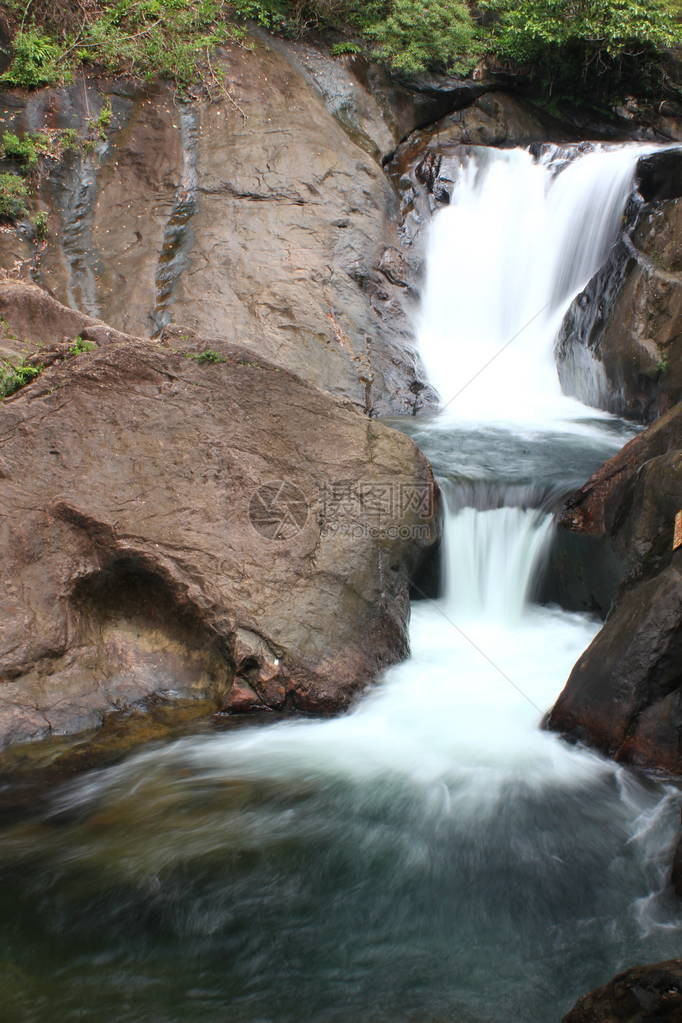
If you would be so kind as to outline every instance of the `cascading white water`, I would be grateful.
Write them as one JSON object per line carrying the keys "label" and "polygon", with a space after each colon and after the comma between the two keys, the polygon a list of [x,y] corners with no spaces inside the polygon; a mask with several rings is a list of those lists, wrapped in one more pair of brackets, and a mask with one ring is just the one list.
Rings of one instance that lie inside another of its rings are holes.
{"label": "cascading white water", "polygon": [[466,507],[447,519],[444,543],[446,555],[444,573],[447,611],[459,621],[484,618],[513,624],[520,621],[527,606],[531,588],[541,560],[549,545],[552,531],[552,516],[514,507],[485,510]]}
{"label": "cascading white water", "polygon": [[[324,721],[297,720],[186,739],[147,751],[69,786],[53,804],[48,843],[31,827],[9,843],[9,865],[26,860],[42,915],[29,926],[33,959],[37,934],[45,932],[47,968],[56,956],[60,1018],[82,1002],[83,978],[92,976],[98,1010],[114,1004],[118,1019],[234,1019],[246,1023],[407,1022],[416,1019],[553,1023],[584,993],[634,961],[653,961],[674,955],[678,912],[663,893],[678,810],[674,787],[648,782],[586,750],[570,747],[538,726],[576,660],[599,626],[592,618],[529,602],[552,537],[552,517],[531,504],[537,496],[585,477],[620,443],[613,421],[561,396],[551,355],[556,328],[567,303],[603,258],[613,237],[639,152],[634,146],[577,156],[556,176],[550,154],[537,161],[527,151],[478,151],[465,163],[450,206],[436,217],[431,235],[420,333],[425,362],[444,399],[461,391],[444,416],[421,424],[417,437],[447,481],[451,507],[445,522],[445,591],[441,599],[413,605],[410,660],[390,670],[347,715]],[[48,925],[67,919],[70,947],[80,935],[78,970],[65,970]],[[94,886],[94,925],[84,929],[82,902]],[[464,386],[518,330],[519,337],[462,392]],[[16,886],[6,883],[0,891],[11,906]],[[20,897],[13,918],[25,920]]]}
{"label": "cascading white water", "polygon": [[[552,517],[532,508],[502,507],[492,509],[465,507],[445,518],[445,596],[413,608],[410,660],[397,667],[344,718],[320,723],[294,722],[191,744],[191,757],[234,778],[346,778],[358,781],[396,775],[413,784],[452,783],[473,813],[495,800],[509,781],[532,788],[583,783],[613,769],[594,755],[566,747],[557,737],[537,730],[543,712],[550,706],[578,656],[598,629],[597,622],[579,615],[529,605],[530,590],[546,554],[552,534]],[[437,215],[431,229],[419,340],[427,369],[444,397],[460,391],[433,431],[454,427],[452,447],[472,420],[523,433],[511,457],[522,460],[524,438],[549,447],[558,422],[578,434],[579,421],[594,414],[583,405],[561,395],[552,354],[554,335],[568,302],[604,259],[614,239],[642,147],[631,146],[573,154],[548,148],[539,160],[526,150],[470,149],[448,207]],[[619,438],[600,434],[602,447],[592,465],[619,445]],[[148,760],[175,755],[172,749],[146,755]],[[135,760],[121,768],[124,775],[137,769]],[[486,364],[516,334],[502,356]],[[491,489],[500,488],[494,473],[487,479]],[[483,785],[475,772],[488,768]],[[429,449],[428,426],[421,442]]]}
{"label": "cascading white water", "polygon": [[568,305],[604,261],[616,237],[622,210],[631,187],[637,159],[646,149],[633,146],[599,150],[567,160],[565,152],[549,148],[540,160],[525,150],[472,149],[467,152],[448,207],[435,216],[430,233],[427,276],[420,319],[420,349],[428,372],[451,416],[459,420],[522,422],[541,428],[551,422],[584,416],[584,405],[561,394],[552,346]]}

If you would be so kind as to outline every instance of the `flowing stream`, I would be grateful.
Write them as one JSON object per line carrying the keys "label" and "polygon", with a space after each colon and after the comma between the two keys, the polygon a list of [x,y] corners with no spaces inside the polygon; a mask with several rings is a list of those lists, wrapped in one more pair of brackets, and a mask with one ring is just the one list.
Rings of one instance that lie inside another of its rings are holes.
{"label": "flowing stream", "polygon": [[600,624],[588,616],[534,603],[553,534],[552,501],[580,482],[631,435],[631,427],[561,394],[553,358],[554,337],[569,302],[603,261],[615,237],[641,149],[625,146],[589,152],[470,150],[464,157],[449,206],[436,216],[431,231],[420,331],[424,362],[446,405],[443,413],[406,426],[432,459],[446,495],[443,595],[413,604],[410,660],[394,668],[346,715],[329,721],[298,720],[200,735],[138,753],[118,766],[87,775],[57,795],[47,816],[7,828],[2,841],[0,904],[8,932],[0,962],[0,993],[17,1020],[206,1021],[260,1023],[557,1023],[577,997],[626,966],[678,953],[680,910],[665,886],[679,815],[679,791],[672,783],[637,774],[542,730],[539,723]]}

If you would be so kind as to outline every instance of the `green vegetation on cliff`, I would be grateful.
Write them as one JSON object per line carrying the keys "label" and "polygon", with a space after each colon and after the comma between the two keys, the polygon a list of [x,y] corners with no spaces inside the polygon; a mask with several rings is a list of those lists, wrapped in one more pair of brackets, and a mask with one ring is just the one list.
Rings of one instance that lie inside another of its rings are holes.
{"label": "green vegetation on cliff", "polygon": [[5,361],[3,365],[0,365],[0,399],[10,396],[25,386],[42,373],[42,366],[33,366],[22,363],[15,365]]}
{"label": "green vegetation on cliff", "polygon": [[662,62],[666,48],[682,44],[682,29],[679,18],[680,8],[676,0],[667,3],[663,0],[522,0],[482,0],[481,7],[491,12],[494,18],[491,28],[492,52],[509,65],[528,69],[531,75],[557,91],[590,95],[594,98],[623,95],[629,93],[644,95],[655,93],[662,80]]}
{"label": "green vegetation on cliff", "polygon": [[141,78],[169,78],[182,88],[198,82],[210,91],[221,86],[219,73],[211,63],[211,50],[231,39],[243,39],[244,23],[252,20],[272,31],[294,37],[317,31],[328,35],[336,53],[363,53],[404,74],[429,70],[469,74],[481,59],[493,68],[540,80],[549,90],[595,98],[654,94],[661,86],[666,48],[682,45],[681,0],[479,0],[477,6],[461,0],[274,0],[90,0],[75,6],[64,0],[9,0],[4,18],[12,41],[12,59],[0,82],[6,86],[33,88],[66,80],[78,66],[110,74],[128,73]]}

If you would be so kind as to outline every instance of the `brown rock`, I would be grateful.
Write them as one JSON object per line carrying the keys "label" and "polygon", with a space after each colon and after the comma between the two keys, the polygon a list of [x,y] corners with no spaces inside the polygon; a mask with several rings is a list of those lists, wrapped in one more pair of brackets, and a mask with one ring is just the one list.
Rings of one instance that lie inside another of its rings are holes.
{"label": "brown rock", "polygon": [[101,321],[56,302],[42,288],[22,282],[6,280],[0,282],[0,351],[18,357],[24,357],[44,348],[49,348],[58,343],[72,343],[79,337],[99,345],[129,339],[127,335],[113,329]]}
{"label": "brown rock", "polygon": [[[147,701],[150,696],[211,699],[214,706],[244,708],[254,694],[260,706],[325,711],[341,708],[386,665],[406,655],[409,582],[422,553],[434,543],[437,533],[430,468],[412,442],[242,348],[217,340],[151,342],[112,334],[94,352],[58,358],[33,383],[0,405],[0,532],[3,550],[0,592],[0,742],[18,742],[95,727],[108,712]],[[39,301],[61,331],[70,313],[27,289],[31,310]],[[406,511],[404,499],[416,490],[426,498],[421,510]],[[205,362],[186,357],[209,349],[218,353]],[[264,483],[269,518],[256,496]],[[288,487],[277,500],[271,488],[279,480]],[[331,499],[341,490],[345,504]]]}
{"label": "brown rock", "polygon": [[562,527],[603,538],[622,565],[623,585],[602,629],[578,661],[548,719],[549,727],[595,746],[617,759],[682,774],[682,548],[672,552],[676,515],[682,507],[682,407],[678,406],[630,443],[596,473],[586,485],[566,502],[561,518]]}
{"label": "brown rock", "polygon": [[[45,177],[39,198],[50,214],[48,242],[32,270],[34,278],[60,300],[129,334],[151,336],[171,322],[239,343],[368,412],[411,411],[430,396],[415,350],[404,288],[379,268],[385,251],[396,246],[396,198],[389,180],[357,134],[345,131],[286,44],[259,35],[252,51],[236,45],[215,58],[231,95],[213,102],[178,103],[167,85],[139,89],[117,82],[106,85],[114,112],[107,139],[92,153],[72,153]],[[79,82],[61,90],[45,90],[0,108],[0,127],[35,130],[38,125],[82,129],[104,102],[94,82]],[[356,79],[354,86],[368,109],[362,129],[387,136],[379,108]]]}
{"label": "brown rock", "polygon": [[613,980],[580,999],[576,1005],[563,1019],[563,1023],[665,1023],[678,1023],[682,1018],[682,959],[675,959],[651,965],[633,967],[616,976]]}
{"label": "brown rock", "polygon": [[[614,456],[601,466],[581,488],[567,498],[560,515],[560,523],[563,527],[576,530],[595,536],[609,536],[615,540],[628,525],[628,521],[621,513],[625,508],[630,490],[636,485],[638,473],[647,463],[662,456],[672,455],[682,448],[682,408],[675,407],[630,441]],[[619,544],[620,554],[627,555],[628,543],[626,539]],[[674,516],[673,506],[665,510],[667,517]],[[670,553],[667,544],[664,552]]]}

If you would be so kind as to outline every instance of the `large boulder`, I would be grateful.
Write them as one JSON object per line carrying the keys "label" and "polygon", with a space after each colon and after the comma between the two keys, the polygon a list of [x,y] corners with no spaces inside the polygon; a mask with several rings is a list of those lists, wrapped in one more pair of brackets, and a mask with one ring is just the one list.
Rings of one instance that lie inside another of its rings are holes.
{"label": "large boulder", "polygon": [[47,242],[37,246],[0,232],[0,264],[10,271],[21,265],[56,298],[127,333],[151,337],[171,322],[237,342],[370,413],[414,411],[429,394],[414,348],[406,284],[397,271],[396,194],[375,156],[392,138],[379,109],[357,82],[357,89],[373,116],[365,130],[378,135],[381,144],[371,156],[365,135],[351,138],[286,46],[259,35],[250,49],[234,45],[215,57],[216,74],[224,75],[224,89],[210,101],[179,102],[168,85],[141,87],[122,81],[80,80],[64,88],[0,96],[0,130],[70,129],[93,136],[93,125],[105,102],[111,102],[112,118],[101,139],[95,130],[93,146],[69,150],[61,161],[45,161],[38,203],[49,212]]}
{"label": "large boulder", "polygon": [[[598,271],[567,312],[557,344],[559,372],[564,390],[604,409],[649,423],[682,397],[682,149],[658,152],[640,161],[637,180],[639,198],[630,203],[622,236],[604,266]],[[580,371],[586,359],[593,364],[590,374]]]}
{"label": "large boulder", "polygon": [[682,406],[677,406],[629,444],[601,468],[564,506],[560,526],[604,541],[620,564],[623,578],[620,591],[603,627],[576,664],[548,720],[549,727],[595,746],[616,759],[682,774],[682,547],[675,548],[675,520],[682,507]]}
{"label": "large boulder", "polygon": [[563,1023],[675,1023],[682,1018],[682,959],[675,959],[644,966],[635,966],[617,975],[612,981],[581,998],[573,1009],[563,1017]]}
{"label": "large boulder", "polygon": [[[423,554],[434,544],[438,530],[431,469],[411,441],[241,347],[169,329],[159,342],[110,334],[102,324],[80,324],[79,334],[94,340],[74,346],[69,312],[28,286],[26,324],[40,304],[60,327],[51,350],[31,358],[48,366],[37,379],[0,405],[0,531],[3,551],[0,591],[0,744],[14,743],[96,727],[110,711],[157,698],[209,698],[214,709],[288,708],[319,712],[340,709],[386,665],[406,656],[410,580]],[[9,287],[13,306],[21,305],[21,285],[0,285],[0,298]]]}

